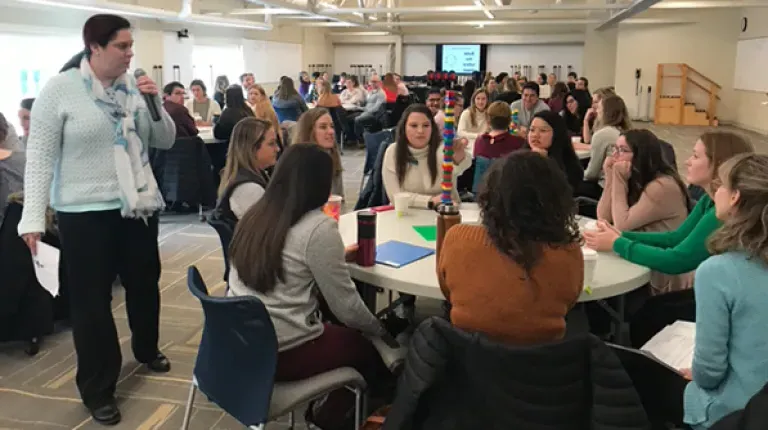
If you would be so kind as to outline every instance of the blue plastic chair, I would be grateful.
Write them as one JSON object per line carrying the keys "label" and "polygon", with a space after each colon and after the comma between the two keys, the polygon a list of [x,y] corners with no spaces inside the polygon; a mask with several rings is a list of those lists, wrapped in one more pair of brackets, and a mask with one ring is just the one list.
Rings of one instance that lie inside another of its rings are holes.
{"label": "blue plastic chair", "polygon": [[274,107],[279,123],[286,121],[297,121],[301,113],[299,109],[295,108],[282,108]]}
{"label": "blue plastic chair", "polygon": [[200,300],[205,318],[202,338],[199,347],[182,427],[188,429],[196,393],[199,388],[210,400],[247,427],[253,429],[263,429],[268,421],[289,413],[291,429],[294,425],[293,410],[299,406],[340,388],[347,387],[356,394],[355,415],[356,423],[360,423],[364,409],[366,382],[358,372],[350,368],[340,368],[304,380],[274,384],[278,347],[275,331],[268,313],[262,302],[253,296],[230,297],[211,297],[197,267],[188,268],[188,287],[192,294]]}
{"label": "blue plastic chair", "polygon": [[475,165],[474,175],[472,189],[472,193],[476,196],[478,192],[479,185],[482,183],[485,173],[490,166],[493,160],[485,157],[477,156],[474,161]]}
{"label": "blue plastic chair", "polygon": [[229,260],[229,246],[231,242],[233,234],[233,228],[228,222],[218,219],[209,219],[208,224],[215,229],[220,239],[224,260],[224,275],[223,280],[228,283],[229,267],[230,269]]}

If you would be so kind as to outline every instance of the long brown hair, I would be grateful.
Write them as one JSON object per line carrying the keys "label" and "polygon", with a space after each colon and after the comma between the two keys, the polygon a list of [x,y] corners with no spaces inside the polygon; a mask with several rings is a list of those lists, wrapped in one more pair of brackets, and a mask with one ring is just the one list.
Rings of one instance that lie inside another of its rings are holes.
{"label": "long brown hair", "polygon": [[[315,107],[303,113],[299,118],[295,126],[291,142],[300,142],[317,144],[314,134],[314,128],[315,124],[323,115],[331,115],[327,109],[320,107]],[[337,147],[335,146],[327,150],[331,156],[333,163],[333,168],[334,176],[340,174],[343,170],[340,155]]]}
{"label": "long brown hair", "polygon": [[289,77],[283,77],[280,81],[279,88],[278,92],[276,96],[279,99],[286,100],[292,97],[296,97],[300,95],[295,88],[294,81]]}
{"label": "long brown hair", "polygon": [[677,185],[686,208],[690,208],[690,199],[685,185],[676,169],[663,156],[662,144],[655,134],[646,129],[633,129],[622,134],[633,153],[630,176],[627,182],[628,193],[627,202],[631,206],[638,202],[649,183],[663,176],[671,177]]}
{"label": "long brown hair", "polygon": [[736,133],[724,131],[711,131],[703,133],[699,138],[702,142],[705,148],[705,153],[710,164],[710,175],[712,181],[708,192],[713,194],[719,185],[719,179],[718,175],[720,166],[727,160],[738,154],[745,153],[753,153],[754,149],[753,145],[741,135]]}
{"label": "long brown hair", "polygon": [[394,76],[394,74],[390,73],[386,73],[382,81],[382,88],[394,93],[397,94],[398,88],[397,90],[397,85]]}
{"label": "long brown hair", "polygon": [[307,213],[322,206],[326,202],[331,191],[332,161],[326,152],[316,145],[298,143],[289,147],[284,153],[263,195],[244,215],[237,223],[230,246],[230,258],[239,278],[247,287],[262,293],[266,293],[273,290],[278,281],[284,281],[283,251],[289,230]]}
{"label": "long brown hair", "polygon": [[441,144],[441,139],[439,130],[429,109],[423,104],[411,104],[404,112],[397,126],[395,142],[395,169],[399,184],[403,185],[409,164],[413,158],[411,154],[410,147],[406,133],[407,122],[410,115],[414,113],[420,113],[424,115],[429,119],[431,126],[431,132],[427,161],[431,179],[433,184],[437,179],[438,171],[437,151]]}
{"label": "long brown hair", "polygon": [[735,212],[725,220],[723,226],[711,236],[708,245],[709,251],[714,255],[720,254],[731,251],[743,251],[751,257],[760,259],[764,263],[768,263],[768,156],[747,153],[737,155],[726,161],[719,167],[719,177],[723,180],[723,185],[732,191],[738,191],[739,197],[735,207]]}
{"label": "long brown hair", "polygon": [[612,126],[616,128],[621,132],[625,132],[632,129],[632,125],[628,111],[624,101],[619,95],[610,95],[602,100],[602,117],[599,121],[601,127]]}
{"label": "long brown hair", "polygon": [[[485,115],[487,120],[487,110],[490,103],[490,95],[485,87],[478,89],[472,94],[471,103],[469,110],[470,119],[470,123],[473,128],[477,126],[477,114]],[[475,102],[475,98],[481,93],[486,95],[487,102],[485,110],[481,112],[477,109]]]}
{"label": "long brown hair", "polygon": [[221,173],[221,179],[218,191],[219,197],[223,196],[226,189],[229,185],[237,176],[241,170],[246,170],[264,179],[264,185],[266,185],[266,176],[254,164],[255,153],[259,150],[264,142],[265,136],[267,132],[272,125],[271,123],[254,117],[246,117],[239,121],[233,129],[229,144],[225,166]]}

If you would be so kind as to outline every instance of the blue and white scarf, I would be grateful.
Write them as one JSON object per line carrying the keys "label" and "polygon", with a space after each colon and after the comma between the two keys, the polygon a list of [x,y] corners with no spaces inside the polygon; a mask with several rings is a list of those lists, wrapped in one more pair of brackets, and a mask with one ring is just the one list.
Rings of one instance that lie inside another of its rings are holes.
{"label": "blue and white scarf", "polygon": [[102,109],[115,126],[114,156],[122,206],[121,213],[124,218],[146,218],[155,212],[164,208],[164,202],[151,169],[146,148],[136,130],[136,124],[138,107],[144,103],[132,76],[125,74],[116,79],[111,87],[105,88],[101,81],[95,77],[87,59],[83,56],[79,69],[86,88],[98,107]]}

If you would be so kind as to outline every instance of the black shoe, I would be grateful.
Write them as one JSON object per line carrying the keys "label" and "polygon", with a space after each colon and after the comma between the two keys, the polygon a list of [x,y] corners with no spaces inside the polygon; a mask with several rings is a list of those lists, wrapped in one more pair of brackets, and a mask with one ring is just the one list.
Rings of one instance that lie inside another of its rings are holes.
{"label": "black shoe", "polygon": [[34,337],[28,341],[27,347],[25,349],[25,353],[30,356],[34,356],[39,353],[40,345],[40,339],[36,337]]}
{"label": "black shoe", "polygon": [[150,362],[145,363],[150,370],[154,372],[161,373],[167,373],[171,368],[170,362],[167,357],[162,354],[163,353],[158,352],[156,358]]}
{"label": "black shoe", "polygon": [[121,420],[121,415],[119,410],[113,401],[102,406],[95,408],[88,408],[94,420],[95,421],[103,425],[114,425],[118,424]]}

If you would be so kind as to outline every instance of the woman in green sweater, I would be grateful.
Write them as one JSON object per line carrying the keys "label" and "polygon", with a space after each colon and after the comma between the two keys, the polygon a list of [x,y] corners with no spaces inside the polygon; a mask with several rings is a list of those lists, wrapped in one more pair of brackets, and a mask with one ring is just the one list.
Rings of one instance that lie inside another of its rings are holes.
{"label": "woman in green sweater", "polygon": [[682,225],[675,231],[655,233],[651,232],[620,232],[605,221],[598,221],[598,231],[583,233],[587,246],[598,251],[607,251],[612,250],[624,259],[662,273],[673,275],[686,273],[696,269],[700,263],[709,257],[706,242],[711,233],[721,225],[715,214],[715,209],[712,196],[720,184],[717,174],[719,166],[726,160],[737,154],[754,151],[753,145],[735,132],[705,132],[696,143],[692,155],[687,161],[687,183],[702,187],[708,192],[698,202]]}

